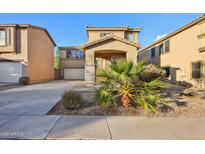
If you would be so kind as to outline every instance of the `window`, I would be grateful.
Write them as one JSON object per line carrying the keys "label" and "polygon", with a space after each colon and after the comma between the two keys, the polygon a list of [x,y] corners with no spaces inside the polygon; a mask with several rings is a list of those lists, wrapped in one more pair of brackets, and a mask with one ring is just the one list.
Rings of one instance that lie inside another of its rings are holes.
{"label": "window", "polygon": [[128,34],[127,37],[127,38],[129,41],[133,41],[133,35],[132,34]]}
{"label": "window", "polygon": [[164,50],[165,54],[167,52],[169,52],[170,48],[169,41],[168,39],[166,42],[165,40],[165,52]]}
{"label": "window", "polygon": [[170,51],[170,43],[168,39],[167,41],[166,41],[163,43],[159,45],[159,55],[166,53]]}
{"label": "window", "polygon": [[135,38],[135,42],[138,42],[138,35],[136,34]]}
{"label": "window", "polygon": [[192,78],[201,78],[201,62],[195,62],[193,63],[192,64]]}
{"label": "window", "polygon": [[96,68],[100,68],[101,64],[101,60],[96,60]]}
{"label": "window", "polygon": [[159,55],[163,54],[164,52],[164,44],[160,44],[159,47]]}
{"label": "window", "polygon": [[0,29],[0,46],[2,46],[6,45],[6,34],[5,29]]}
{"label": "window", "polygon": [[112,35],[111,34],[113,35],[113,33],[107,32],[103,32],[105,33],[100,33],[100,37],[104,37],[108,35]]}
{"label": "window", "polygon": [[155,47],[151,49],[151,58],[154,58],[155,56]]}
{"label": "window", "polygon": [[68,50],[66,54],[66,57],[69,58],[76,59],[80,58],[84,58],[84,52],[79,50]]}

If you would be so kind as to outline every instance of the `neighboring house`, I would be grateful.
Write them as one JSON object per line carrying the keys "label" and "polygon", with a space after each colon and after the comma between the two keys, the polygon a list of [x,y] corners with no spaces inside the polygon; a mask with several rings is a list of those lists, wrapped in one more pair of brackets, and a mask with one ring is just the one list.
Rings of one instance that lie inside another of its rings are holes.
{"label": "neighboring house", "polygon": [[167,77],[168,75],[173,83],[180,81],[185,81],[193,84],[198,87],[205,87],[205,15],[204,15],[179,29],[171,33],[157,41],[139,51],[138,61],[145,59],[149,62],[165,68],[167,72]]}
{"label": "neighboring house", "polygon": [[18,82],[19,78],[25,76],[30,77],[30,83],[40,82],[52,80],[54,79],[54,48],[56,45],[54,41],[46,29],[39,27],[31,25],[25,24],[1,24],[0,27],[0,82]]}
{"label": "neighboring house", "polygon": [[60,69],[60,77],[64,79],[75,80],[84,80],[84,76],[85,60],[85,56],[83,51],[78,47],[74,47],[69,46],[71,47],[59,47],[58,50],[59,48],[60,57],[59,61]]}
{"label": "neighboring house", "polygon": [[74,79],[72,80],[79,79],[84,80],[88,84],[94,84],[96,81],[96,68],[106,68],[109,63],[112,59],[119,58],[124,58],[135,63],[137,62],[136,59],[138,51],[137,51],[140,47],[138,43],[138,33],[142,30],[139,28],[130,28],[127,26],[123,26],[121,27],[86,27],[88,39],[87,43],[83,45],[76,47],[59,47],[60,59],[61,77],[65,79]]}

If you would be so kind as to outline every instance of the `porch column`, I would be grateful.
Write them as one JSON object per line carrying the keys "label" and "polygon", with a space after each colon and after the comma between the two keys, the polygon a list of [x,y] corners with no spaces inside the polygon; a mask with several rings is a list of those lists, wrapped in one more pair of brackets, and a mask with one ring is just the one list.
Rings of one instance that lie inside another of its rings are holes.
{"label": "porch column", "polygon": [[96,77],[95,76],[95,56],[94,51],[88,50],[86,50],[85,53],[85,81],[87,85],[93,85],[95,82]]}

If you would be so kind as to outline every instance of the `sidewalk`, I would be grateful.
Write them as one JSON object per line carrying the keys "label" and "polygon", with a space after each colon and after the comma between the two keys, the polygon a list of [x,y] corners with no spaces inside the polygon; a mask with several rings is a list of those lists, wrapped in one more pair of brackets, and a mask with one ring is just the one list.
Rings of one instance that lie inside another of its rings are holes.
{"label": "sidewalk", "polygon": [[0,139],[205,139],[205,118],[146,118],[140,117],[118,116],[69,116],[47,115],[24,115],[20,116],[14,115],[0,115]]}

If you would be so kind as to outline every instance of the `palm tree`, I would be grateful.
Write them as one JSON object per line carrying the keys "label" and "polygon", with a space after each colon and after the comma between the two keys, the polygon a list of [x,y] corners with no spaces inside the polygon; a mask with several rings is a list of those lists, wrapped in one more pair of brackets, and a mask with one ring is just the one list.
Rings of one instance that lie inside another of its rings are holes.
{"label": "palm tree", "polygon": [[135,65],[131,62],[127,62],[127,61],[123,59],[118,59],[120,60],[116,60],[112,61],[109,67],[110,69],[106,70],[102,70],[96,75],[105,79],[101,82],[102,86],[97,92],[96,97],[98,104],[105,106],[112,105],[121,105],[125,107],[141,105],[145,110],[150,110],[154,112],[158,111],[156,109],[158,104],[167,105],[165,101],[161,99],[159,94],[157,90],[159,88],[165,87],[167,85],[161,81],[160,78],[158,78],[149,82],[145,82],[140,79],[140,73],[141,75],[144,71],[145,67],[145,62],[143,61]]}

